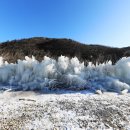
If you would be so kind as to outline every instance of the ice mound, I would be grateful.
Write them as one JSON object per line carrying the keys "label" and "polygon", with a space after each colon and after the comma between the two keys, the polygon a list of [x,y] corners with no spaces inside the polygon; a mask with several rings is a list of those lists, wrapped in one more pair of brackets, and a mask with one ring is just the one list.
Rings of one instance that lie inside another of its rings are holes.
{"label": "ice mound", "polygon": [[44,58],[41,62],[37,61],[33,55],[31,59],[27,56],[26,55],[25,60],[18,60],[17,63],[13,64],[14,63],[9,64],[6,60],[5,63],[2,57],[0,57],[0,88],[1,90],[5,89],[18,90],[32,90],[53,89],[64,89],[77,90],[88,89],[96,91],[97,90],[108,91],[112,91],[119,92],[125,89],[130,89],[130,57],[125,57],[120,60],[114,65],[113,66],[110,60],[106,63],[94,65],[90,62],[86,67],[83,62],[82,64],[77,57],[70,59],[68,57],[62,56],[59,57],[58,60],[53,59],[46,56]]}

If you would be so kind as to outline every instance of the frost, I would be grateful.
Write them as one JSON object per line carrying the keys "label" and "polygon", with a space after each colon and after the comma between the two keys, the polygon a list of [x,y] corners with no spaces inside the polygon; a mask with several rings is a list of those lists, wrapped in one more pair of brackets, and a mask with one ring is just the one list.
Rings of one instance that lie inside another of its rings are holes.
{"label": "frost", "polygon": [[41,94],[30,91],[22,92],[24,91],[10,92],[4,91],[6,92],[0,93],[0,130],[10,129],[13,130],[32,130],[30,129],[37,130],[74,130],[130,130],[130,113],[129,109],[130,99],[130,94],[124,95],[119,95],[115,93],[111,93],[107,92],[100,95],[94,94],[87,94],[73,93],[61,94],[57,93],[53,94]]}

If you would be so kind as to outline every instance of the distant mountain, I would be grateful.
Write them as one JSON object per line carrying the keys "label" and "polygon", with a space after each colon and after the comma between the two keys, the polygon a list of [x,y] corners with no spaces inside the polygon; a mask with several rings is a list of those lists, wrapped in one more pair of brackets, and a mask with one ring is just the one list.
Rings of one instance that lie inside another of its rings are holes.
{"label": "distant mountain", "polygon": [[120,48],[114,48],[105,46],[97,45],[90,45],[82,44],[76,41],[69,39],[63,39],[49,38],[39,37],[36,37],[32,38],[18,40],[8,41],[0,44],[0,56],[5,57],[3,58],[9,62],[17,62],[17,59],[24,59],[25,56],[35,56],[37,60],[41,61],[45,55],[51,57],[56,58],[62,55],[70,57],[70,58],[75,56],[79,58],[80,61],[84,61],[86,64],[90,61],[94,63],[101,63],[111,60],[113,64],[121,58],[121,57],[126,56],[130,56],[130,47]]}

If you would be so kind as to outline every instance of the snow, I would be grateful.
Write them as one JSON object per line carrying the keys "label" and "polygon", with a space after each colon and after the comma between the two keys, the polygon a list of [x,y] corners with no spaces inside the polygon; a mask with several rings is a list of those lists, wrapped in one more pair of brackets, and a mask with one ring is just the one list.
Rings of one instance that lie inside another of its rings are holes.
{"label": "snow", "polygon": [[9,128],[15,130],[19,129],[38,130],[53,130],[54,128],[58,130],[60,129],[73,130],[101,130],[130,130],[130,94],[121,95],[114,93],[110,93],[106,92],[100,95],[94,94],[69,93],[63,94],[58,93],[54,94],[44,94],[38,93],[31,91],[27,91],[9,92],[5,91],[0,94],[0,129],[7,129]]}
{"label": "snow", "polygon": [[[41,62],[37,61],[34,56],[30,57],[26,56],[24,60],[18,60],[17,63],[10,63],[10,64],[1,57],[0,58],[0,129],[11,129],[15,130],[19,129],[38,130],[51,130],[55,129],[78,130],[84,130],[82,129],[91,130],[115,130],[130,130],[130,64],[130,57],[124,57],[121,59],[113,66],[110,60],[106,63],[93,65],[91,62],[86,66],[79,61],[77,57],[70,59],[64,56],[60,56],[57,60],[45,56]],[[20,90],[18,91],[11,91],[13,90]],[[98,94],[94,94],[94,92]],[[22,91],[27,90],[29,91]]]}
{"label": "snow", "polygon": [[97,90],[105,91],[120,92],[124,90],[130,90],[130,57],[124,57],[118,61],[115,65],[112,65],[111,60],[106,63],[94,65],[90,63],[86,66],[82,63],[79,61],[77,57],[70,59],[68,57],[62,56],[59,57],[58,60],[53,59],[46,56],[44,58],[41,62],[37,61],[33,55],[31,59],[27,56],[26,55],[25,60],[18,60],[16,64],[10,63],[10,64],[1,57],[0,58],[0,89],[3,90],[11,89],[12,90],[34,90],[55,89],[61,89],[78,90],[87,89],[96,91]]}

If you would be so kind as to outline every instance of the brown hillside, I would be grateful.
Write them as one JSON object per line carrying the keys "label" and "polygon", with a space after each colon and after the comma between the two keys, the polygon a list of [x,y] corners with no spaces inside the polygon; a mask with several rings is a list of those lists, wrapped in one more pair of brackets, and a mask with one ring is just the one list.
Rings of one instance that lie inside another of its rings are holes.
{"label": "brown hillside", "polygon": [[5,60],[6,60],[9,62],[16,62],[18,58],[19,59],[24,59],[25,56],[34,56],[40,61],[42,60],[45,55],[55,58],[56,58],[61,55],[72,57],[77,56],[81,61],[85,61],[86,64],[88,61],[92,61],[95,65],[96,62],[101,63],[110,60],[114,63],[122,57],[125,56],[130,56],[130,47],[124,48],[115,48],[97,45],[90,45],[82,44],[73,40],[69,39],[61,39],[49,38],[35,37],[33,38],[25,39],[9,41],[5,42],[0,44],[0,56],[3,56]]}

